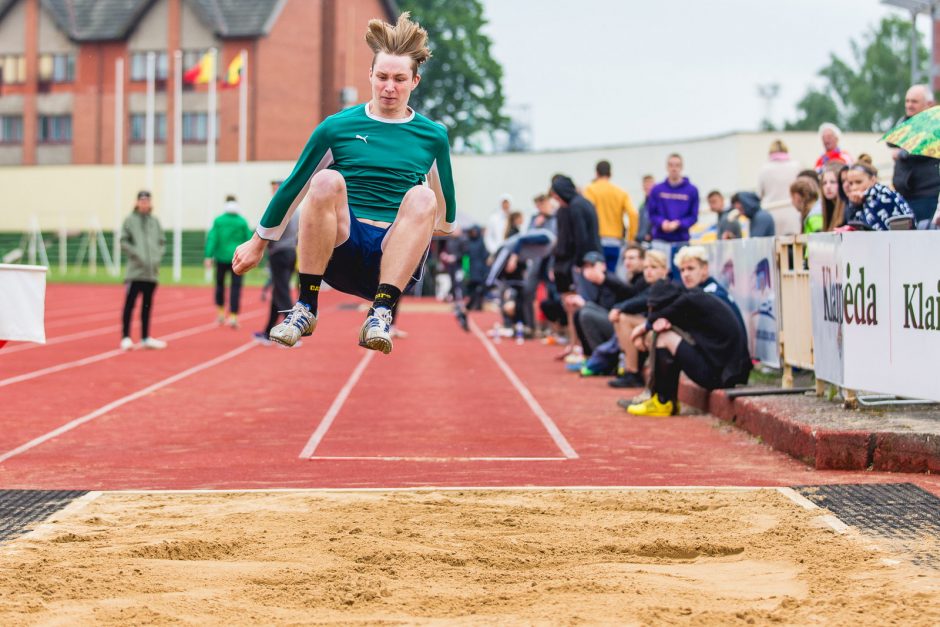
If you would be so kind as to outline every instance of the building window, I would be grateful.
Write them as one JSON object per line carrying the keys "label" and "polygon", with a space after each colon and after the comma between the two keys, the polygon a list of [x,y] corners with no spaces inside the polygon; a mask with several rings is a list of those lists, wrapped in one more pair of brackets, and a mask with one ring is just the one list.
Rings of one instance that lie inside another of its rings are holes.
{"label": "building window", "polygon": [[[142,143],[146,141],[146,114],[141,114],[135,113],[130,116],[131,129],[130,130],[130,141],[133,143]],[[166,139],[166,113],[155,113],[154,120],[154,143],[165,143]]]}
{"label": "building window", "polygon": [[40,115],[38,122],[38,139],[39,143],[47,144],[54,143],[70,143],[72,140],[72,119],[70,115],[60,115],[48,116]]}
{"label": "building window", "polygon": [[[205,112],[183,112],[182,117],[182,138],[183,142],[193,143],[206,142],[208,138],[208,114]],[[216,142],[218,142],[219,117],[216,114]]]}
{"label": "building window", "polygon": [[5,115],[7,116],[0,116],[0,144],[21,144],[23,140],[23,120],[22,116]]}
{"label": "building window", "polygon": [[206,52],[205,48],[200,50],[184,50],[182,57],[182,70],[184,73],[198,64]]}
{"label": "building window", "polygon": [[42,54],[39,59],[39,78],[41,82],[64,83],[69,83],[74,81],[75,77],[75,56],[71,54]]}
{"label": "building window", "polygon": [[[130,81],[146,81],[147,77],[146,71],[147,65],[147,50],[142,52],[135,52],[131,54],[130,73]],[[168,74],[168,56],[166,52],[155,52],[156,56],[155,73],[155,79],[158,81],[166,81]]]}
{"label": "building window", "polygon": [[26,63],[25,56],[19,55],[0,55],[0,73],[3,73],[0,77],[0,83],[9,85],[14,84],[23,84],[26,80]]}

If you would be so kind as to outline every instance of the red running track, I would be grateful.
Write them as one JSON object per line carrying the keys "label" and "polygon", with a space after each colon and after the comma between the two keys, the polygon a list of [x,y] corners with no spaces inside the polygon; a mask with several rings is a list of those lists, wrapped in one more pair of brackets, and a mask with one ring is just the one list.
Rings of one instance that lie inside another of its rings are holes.
{"label": "red running track", "polygon": [[[47,300],[47,346],[11,343],[0,352],[0,488],[97,489],[291,488],[299,487],[735,485],[768,486],[841,482],[912,481],[940,495],[940,479],[931,476],[816,471],[709,417],[685,416],[666,419],[631,418],[614,403],[622,394],[607,387],[604,379],[580,379],[552,359],[555,350],[534,342],[493,344],[480,333],[461,332],[450,313],[415,300],[406,301],[399,324],[410,332],[388,357],[358,348],[357,335],[363,316],[355,299],[333,292],[324,293],[318,332],[295,349],[259,346],[249,339],[267,313],[256,288],[246,290],[242,330],[215,327],[210,288],[159,288],[155,301],[153,335],[171,339],[168,350],[118,352],[121,287],[50,285]],[[494,319],[482,313],[476,323],[486,329]]]}

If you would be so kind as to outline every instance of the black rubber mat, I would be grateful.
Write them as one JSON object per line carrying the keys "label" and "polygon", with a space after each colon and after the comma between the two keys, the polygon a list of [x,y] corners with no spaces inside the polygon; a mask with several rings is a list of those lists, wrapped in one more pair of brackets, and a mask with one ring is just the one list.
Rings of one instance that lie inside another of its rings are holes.
{"label": "black rubber mat", "polygon": [[73,500],[84,495],[88,491],[56,491],[34,490],[0,490],[0,542],[11,539],[28,531],[30,526],[45,519],[68,504]]}
{"label": "black rubber mat", "polygon": [[940,566],[940,498],[910,483],[895,484],[858,484],[814,486],[798,486],[794,488],[814,503],[829,510],[841,521],[857,528],[864,533],[880,536],[895,541],[911,553],[917,562]]}

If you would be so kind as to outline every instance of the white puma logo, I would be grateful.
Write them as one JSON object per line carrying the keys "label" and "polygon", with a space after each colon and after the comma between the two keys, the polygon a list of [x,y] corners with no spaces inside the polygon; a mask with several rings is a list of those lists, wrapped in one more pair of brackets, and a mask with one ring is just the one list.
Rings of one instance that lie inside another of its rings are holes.
{"label": "white puma logo", "polygon": [[361,139],[364,143],[368,143],[367,140],[368,136],[364,136],[356,134],[356,139]]}

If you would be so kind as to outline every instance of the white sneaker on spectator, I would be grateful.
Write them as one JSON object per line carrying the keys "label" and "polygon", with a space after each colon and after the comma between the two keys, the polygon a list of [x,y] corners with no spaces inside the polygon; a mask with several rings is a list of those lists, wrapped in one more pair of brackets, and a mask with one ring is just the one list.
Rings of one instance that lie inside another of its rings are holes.
{"label": "white sneaker on spectator", "polygon": [[134,345],[132,339],[129,337],[123,337],[120,343],[120,350],[127,351],[132,349]]}
{"label": "white sneaker on spectator", "polygon": [[149,338],[144,338],[141,342],[141,347],[146,349],[157,350],[165,349],[167,346],[167,342],[151,337],[147,337]]}

